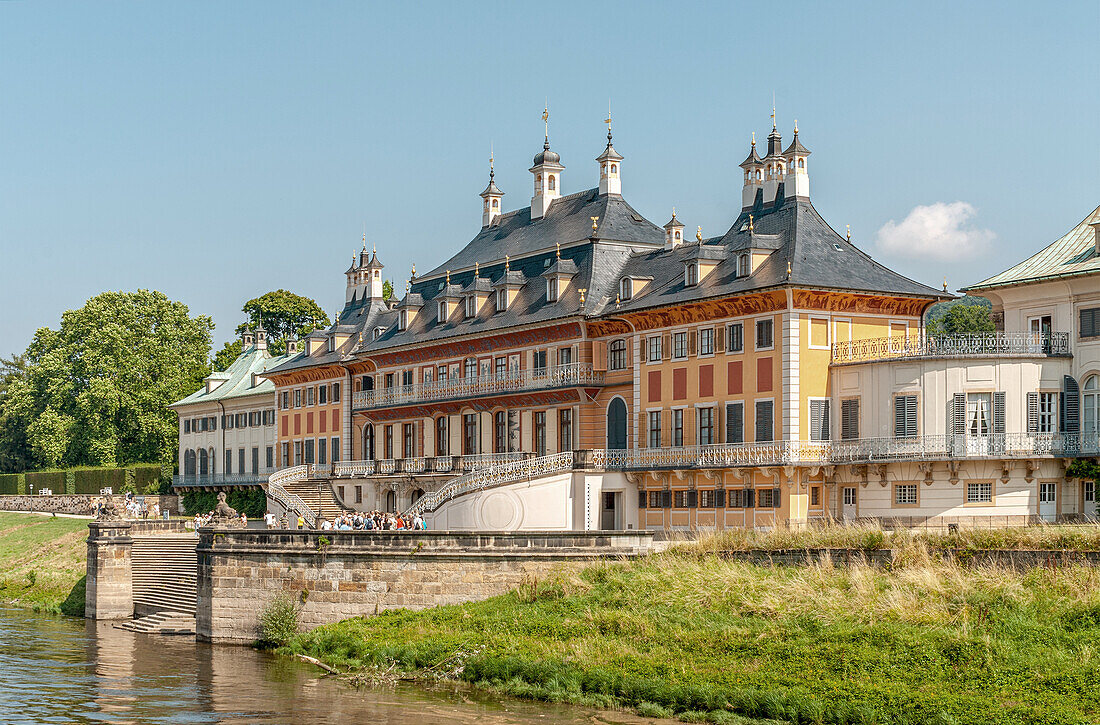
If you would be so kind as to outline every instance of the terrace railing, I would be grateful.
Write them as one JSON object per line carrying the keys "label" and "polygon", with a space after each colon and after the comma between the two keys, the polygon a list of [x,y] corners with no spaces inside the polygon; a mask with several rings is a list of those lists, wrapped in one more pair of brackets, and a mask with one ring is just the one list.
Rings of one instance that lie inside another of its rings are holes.
{"label": "terrace railing", "polygon": [[282,485],[308,479],[310,472],[310,465],[299,465],[286,468],[271,474],[265,488],[268,497],[275,500],[286,510],[288,515],[294,515],[303,518],[309,528],[314,528],[317,524],[317,514],[298,496],[285,490]]}
{"label": "terrace railing", "polygon": [[192,487],[225,486],[262,486],[267,480],[269,476],[262,474],[210,474],[206,475],[198,474],[173,475],[173,487],[187,488]]}
{"label": "terrace railing", "polygon": [[590,364],[577,363],[534,369],[515,370],[472,377],[459,377],[425,383],[355,392],[353,396],[353,409],[368,409],[443,400],[473,398],[512,393],[590,385],[602,385],[605,373],[593,370]]}
{"label": "terrace railing", "polygon": [[530,453],[514,452],[501,454],[484,454],[460,456],[414,457],[399,459],[389,459],[339,462],[331,465],[331,475],[338,477],[365,477],[381,475],[470,472],[487,468],[506,463],[533,457]]}
{"label": "terrace railing", "polygon": [[941,336],[913,335],[848,341],[833,344],[831,358],[833,363],[843,363],[923,357],[938,358],[1051,356],[1070,356],[1069,332],[1030,333],[1020,332],[991,332]]}
{"label": "terrace railing", "polygon": [[444,502],[467,493],[525,480],[530,480],[561,472],[573,470],[574,464],[574,455],[571,451],[547,456],[515,460],[479,469],[450,481],[438,490],[420,498],[401,514],[408,515],[435,510]]}

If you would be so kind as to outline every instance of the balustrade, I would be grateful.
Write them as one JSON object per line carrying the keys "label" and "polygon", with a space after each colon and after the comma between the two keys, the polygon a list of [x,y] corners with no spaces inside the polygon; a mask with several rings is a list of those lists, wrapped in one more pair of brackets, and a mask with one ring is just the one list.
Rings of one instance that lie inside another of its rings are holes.
{"label": "balustrade", "polygon": [[835,363],[860,362],[917,357],[929,357],[948,358],[1017,356],[1066,356],[1070,354],[1069,334],[1065,332],[1028,333],[1023,332],[990,332],[940,336],[917,335],[867,339],[835,343],[832,347],[831,360]]}
{"label": "balustrade", "polygon": [[425,383],[355,392],[353,396],[353,408],[364,409],[448,399],[473,398],[510,393],[585,385],[602,385],[604,377],[604,372],[594,370],[590,364],[577,363],[534,369],[515,370],[472,377],[459,377]]}

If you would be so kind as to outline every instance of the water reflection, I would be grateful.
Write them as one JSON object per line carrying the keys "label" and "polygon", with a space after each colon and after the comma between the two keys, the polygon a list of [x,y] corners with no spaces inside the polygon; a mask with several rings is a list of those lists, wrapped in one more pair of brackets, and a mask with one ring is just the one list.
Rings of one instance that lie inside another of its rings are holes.
{"label": "water reflection", "polygon": [[209,646],[184,637],[161,637],[124,632],[110,625],[3,609],[0,613],[0,720],[13,723],[241,723],[276,724],[337,723],[347,725],[371,723],[454,725],[469,723],[492,725],[528,725],[532,723],[563,723],[567,725],[632,724],[658,722],[623,714],[522,702],[498,702],[459,691],[427,690],[408,685],[356,691],[304,664],[241,647]]}

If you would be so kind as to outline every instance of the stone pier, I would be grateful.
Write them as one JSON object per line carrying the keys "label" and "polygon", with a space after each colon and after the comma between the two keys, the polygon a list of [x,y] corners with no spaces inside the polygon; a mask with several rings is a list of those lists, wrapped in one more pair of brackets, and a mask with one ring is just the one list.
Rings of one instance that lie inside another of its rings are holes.
{"label": "stone pier", "polygon": [[132,617],[134,609],[131,554],[132,550],[131,521],[97,521],[89,524],[89,535],[87,541],[87,564],[85,618],[98,620],[125,619]]}
{"label": "stone pier", "polygon": [[395,608],[417,609],[482,600],[548,575],[553,569],[573,563],[640,556],[651,550],[653,533],[644,531],[544,532],[401,532],[202,529],[199,540],[196,632],[201,641],[251,643],[259,638],[259,616],[267,604],[281,591],[290,594],[301,605],[300,622],[306,628]]}

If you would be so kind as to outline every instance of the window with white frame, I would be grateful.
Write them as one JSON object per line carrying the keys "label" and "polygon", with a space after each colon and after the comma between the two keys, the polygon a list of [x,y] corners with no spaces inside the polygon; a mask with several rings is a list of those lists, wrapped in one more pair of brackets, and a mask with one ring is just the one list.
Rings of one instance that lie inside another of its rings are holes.
{"label": "window with white frame", "polygon": [[507,308],[507,289],[501,289],[497,291],[496,300],[496,312],[504,312]]}
{"label": "window with white frame", "polygon": [[714,433],[714,407],[703,407],[697,409],[697,445],[710,445],[715,442]]}
{"label": "window with white frame", "polygon": [[632,278],[625,277],[620,280],[620,299],[624,301],[631,299],[633,290]]}
{"label": "window with white frame", "polygon": [[1040,392],[1038,396],[1039,409],[1038,412],[1038,433],[1052,433],[1056,432],[1057,420],[1057,400],[1058,394],[1053,392]]}
{"label": "window with white frame", "polygon": [[448,316],[448,306],[446,301],[442,300],[438,302],[437,311],[437,321],[440,323],[446,323]]}
{"label": "window with white frame", "polygon": [[1086,503],[1096,502],[1096,481],[1083,481],[1083,496]]}
{"label": "window with white frame", "polygon": [[990,481],[983,483],[967,483],[966,503],[992,503],[993,489],[993,485]]}
{"label": "window with white frame", "polygon": [[407,330],[408,324],[408,312],[405,310],[401,310],[399,316],[399,322],[398,326],[401,331]]}
{"label": "window with white frame", "polygon": [[737,267],[737,277],[745,277],[750,275],[750,256],[747,254],[742,254],[738,256]]}
{"label": "window with white frame", "polygon": [[649,411],[647,415],[648,422],[647,427],[647,440],[649,448],[657,448],[661,446],[661,411]]}
{"label": "window with white frame", "polygon": [[714,352],[714,328],[703,328],[698,331],[698,351],[699,355],[712,355]]}
{"label": "window with white frame", "polygon": [[684,409],[672,409],[671,445],[675,447],[682,447],[684,443],[683,416]]}
{"label": "window with white frame", "polygon": [[774,440],[774,402],[770,400],[760,400],[755,402],[755,417],[754,436],[756,442],[769,442]]}
{"label": "window with white frame", "polygon": [[662,358],[662,340],[661,336],[655,336],[648,338],[648,360],[651,362],[659,362]]}
{"label": "window with white frame", "polygon": [[742,352],[744,348],[743,331],[743,323],[731,323],[727,328],[727,351],[731,353],[738,353]]}
{"label": "window with white frame", "polygon": [[476,316],[477,312],[477,299],[475,295],[472,295],[465,298],[465,318],[472,318]]}
{"label": "window with white frame", "polygon": [[699,270],[698,263],[692,262],[685,265],[685,286],[694,286],[698,284],[699,278]]}
{"label": "window with white frame", "polygon": [[674,332],[672,336],[672,345],[673,343],[672,355],[673,359],[682,359],[687,357],[688,341],[688,337],[687,332],[682,331],[680,332]]}
{"label": "window with white frame", "polygon": [[555,277],[551,277],[546,280],[546,296],[547,302],[555,302],[558,298],[558,279]]}
{"label": "window with white frame", "polygon": [[318,396],[318,404],[323,405],[328,404],[328,395],[329,389],[327,385],[323,385],[319,387]]}
{"label": "window with white frame", "polygon": [[773,332],[774,323],[771,318],[761,319],[756,321],[756,328],[755,349],[759,350],[772,349],[774,346]]}

